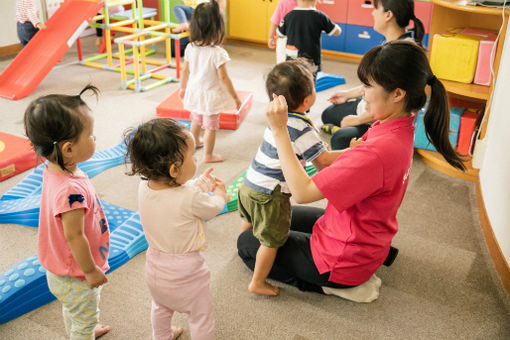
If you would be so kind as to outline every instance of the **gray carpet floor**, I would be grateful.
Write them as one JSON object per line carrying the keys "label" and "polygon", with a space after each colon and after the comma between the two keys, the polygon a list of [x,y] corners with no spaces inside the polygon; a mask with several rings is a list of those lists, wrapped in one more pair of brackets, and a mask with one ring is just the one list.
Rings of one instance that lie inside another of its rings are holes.
{"label": "gray carpet floor", "polygon": [[[415,155],[408,190],[398,214],[400,228],[393,243],[401,252],[392,267],[383,267],[377,272],[383,283],[379,299],[370,304],[357,304],[339,298],[312,293],[305,293],[283,284],[279,297],[264,297],[251,295],[246,289],[252,274],[237,256],[236,241],[241,220],[236,212],[218,216],[209,221],[209,248],[203,253],[211,272],[211,287],[215,304],[216,338],[224,339],[510,339],[510,300],[503,288],[488,252],[481,230],[476,203],[474,183],[449,177],[430,168]],[[28,103],[39,96],[51,93],[76,94],[88,81],[96,85],[103,91],[98,101],[92,97],[86,98],[94,113],[97,150],[108,149],[119,142],[125,129],[155,116],[155,108],[179,85],[171,84],[143,93],[120,90],[120,74],[80,66],[76,62],[76,51],[71,49],[31,95],[19,101],[0,100],[0,131],[23,136],[22,115]],[[215,149],[226,156],[226,161],[214,166],[216,175],[231,183],[247,168],[261,140],[265,124],[264,110],[268,101],[265,93],[263,75],[269,71],[274,61],[274,52],[267,49],[227,44],[226,48],[232,58],[228,70],[236,89],[252,91],[254,95],[253,108],[238,130],[219,130]],[[143,278],[145,251],[108,276],[110,281],[104,286],[101,303],[101,320],[113,327],[102,339],[151,339],[150,314],[151,300]],[[59,302],[53,302],[0,326],[0,339],[66,339]],[[137,210],[136,194],[138,179],[126,176],[124,165],[107,170],[91,180],[102,199],[132,210]],[[37,230],[19,225],[0,225],[0,273],[19,261],[36,253]],[[322,67],[325,72],[342,74],[346,79],[347,85],[320,92],[309,115],[320,126],[320,113],[328,104],[326,100],[335,90],[357,85],[356,64],[325,60]],[[20,181],[27,173],[0,182],[0,196]],[[174,323],[186,327],[182,339],[190,339],[185,315],[175,314]],[[94,49],[92,37],[83,41],[86,55]],[[0,61],[0,71],[7,66],[13,57],[2,57]],[[199,173],[207,168],[204,164],[199,164]],[[325,201],[313,204],[325,208]],[[199,150],[197,155],[200,160],[203,151]]]}

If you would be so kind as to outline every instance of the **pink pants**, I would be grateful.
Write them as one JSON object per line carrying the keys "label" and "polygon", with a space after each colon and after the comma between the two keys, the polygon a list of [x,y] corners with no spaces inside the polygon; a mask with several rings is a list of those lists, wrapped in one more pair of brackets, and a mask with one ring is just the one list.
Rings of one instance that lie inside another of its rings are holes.
{"label": "pink pants", "polygon": [[149,247],[146,257],[146,281],[152,297],[152,304],[151,317],[153,332],[153,339],[172,339],[171,321],[174,311],[188,314],[188,321],[192,340],[203,340],[214,339],[213,302],[209,287],[210,277],[210,272],[201,254],[197,252],[182,254],[168,254]]}
{"label": "pink pants", "polygon": [[196,113],[190,112],[191,121],[198,125],[202,128],[206,130],[215,130],[219,129],[219,114],[209,115],[198,114]]}

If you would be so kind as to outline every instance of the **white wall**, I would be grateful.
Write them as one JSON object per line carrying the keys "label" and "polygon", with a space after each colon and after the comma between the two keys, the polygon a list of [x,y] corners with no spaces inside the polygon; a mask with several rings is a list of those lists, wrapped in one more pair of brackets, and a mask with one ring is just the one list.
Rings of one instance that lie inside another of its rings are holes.
{"label": "white wall", "polygon": [[497,82],[496,83],[487,132],[487,146],[480,172],[480,180],[483,197],[488,216],[496,238],[508,264],[510,264],[510,95],[510,25],[508,25],[506,36],[506,42],[503,48]]}
{"label": "white wall", "polygon": [[0,21],[2,25],[0,36],[0,47],[12,45],[20,42],[17,37],[16,28],[15,6],[16,0],[0,0]]}

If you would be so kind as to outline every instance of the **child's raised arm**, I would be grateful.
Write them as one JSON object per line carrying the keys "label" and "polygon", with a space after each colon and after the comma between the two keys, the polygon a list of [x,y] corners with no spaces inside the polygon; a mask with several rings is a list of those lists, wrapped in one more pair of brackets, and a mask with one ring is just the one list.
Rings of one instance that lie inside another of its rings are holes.
{"label": "child's raised arm", "polygon": [[100,286],[108,281],[104,272],[95,264],[90,250],[89,243],[84,234],[84,212],[83,208],[80,208],[61,214],[61,217],[63,225],[64,235],[74,258],[80,268],[84,272],[86,280],[89,284],[90,288],[95,288]]}
{"label": "child's raised arm", "polygon": [[227,90],[234,100],[236,105],[236,109],[238,109],[241,107],[242,103],[237,94],[234,88],[230,78],[227,72],[226,65],[226,63],[223,63],[222,65],[218,67],[218,76],[220,80],[225,86]]}

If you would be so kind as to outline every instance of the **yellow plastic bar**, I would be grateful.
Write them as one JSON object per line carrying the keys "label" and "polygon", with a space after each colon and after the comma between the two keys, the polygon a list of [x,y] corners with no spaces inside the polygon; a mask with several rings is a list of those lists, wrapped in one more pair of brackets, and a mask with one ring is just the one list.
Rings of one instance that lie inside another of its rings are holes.
{"label": "yellow plastic bar", "polygon": [[146,63],[153,65],[155,65],[160,66],[164,64],[164,62],[157,60],[150,59],[146,59]]}
{"label": "yellow plastic bar", "polygon": [[133,57],[134,75],[135,79],[139,79],[140,78],[139,63],[139,58],[138,47],[134,46],[133,47]]}
{"label": "yellow plastic bar", "polygon": [[[107,28],[103,30],[104,34],[104,38],[106,43],[107,65],[111,68],[113,64],[112,57],[111,34],[111,32],[109,28]],[[105,15],[104,20],[105,27],[109,27],[110,23],[110,20],[107,8],[108,6],[109,1],[105,1],[103,9],[103,14]]]}
{"label": "yellow plastic bar", "polygon": [[99,63],[87,61],[85,61],[84,60],[83,65],[96,68],[100,69],[104,69],[104,65]]}
{"label": "yellow plastic bar", "polygon": [[110,24],[110,27],[116,27],[120,26],[129,25],[135,22],[135,20],[133,19],[129,19],[121,21],[120,21]]}
{"label": "yellow plastic bar", "polygon": [[162,41],[166,39],[166,37],[162,36],[160,37],[153,38],[146,40],[140,41],[141,45],[144,46],[150,44],[151,44]]}
{"label": "yellow plastic bar", "polygon": [[145,73],[146,71],[146,64],[145,51],[144,36],[141,36],[139,41],[141,45],[140,48],[141,65],[142,73]]}
{"label": "yellow plastic bar", "polygon": [[107,7],[111,7],[121,5],[128,5],[132,4],[133,1],[131,0],[109,0],[107,3]]}
{"label": "yellow plastic bar", "polygon": [[[171,41],[169,37],[170,36],[166,36],[165,43],[165,53],[166,63],[169,64],[171,63]],[[167,26],[165,29],[165,33],[168,34],[170,33],[170,28]]]}
{"label": "yellow plastic bar", "polygon": [[128,33],[134,33],[135,29],[134,29],[131,27],[115,27],[114,30],[116,31]]}
{"label": "yellow plastic bar", "polygon": [[93,17],[91,21],[103,20],[104,19],[104,15],[100,14],[102,15],[97,15]]}
{"label": "yellow plastic bar", "polygon": [[[161,24],[161,21],[152,20],[148,19],[144,19],[143,21],[144,23],[145,24],[150,26],[157,25]],[[165,25],[167,25],[166,23]]]}
{"label": "yellow plastic bar", "polygon": [[168,76],[164,75],[156,74],[152,74],[152,78],[163,80],[168,78]]}
{"label": "yellow plastic bar", "polygon": [[121,75],[121,80],[123,81],[127,80],[126,69],[125,53],[124,44],[119,44],[118,48],[119,48],[120,69]]}

